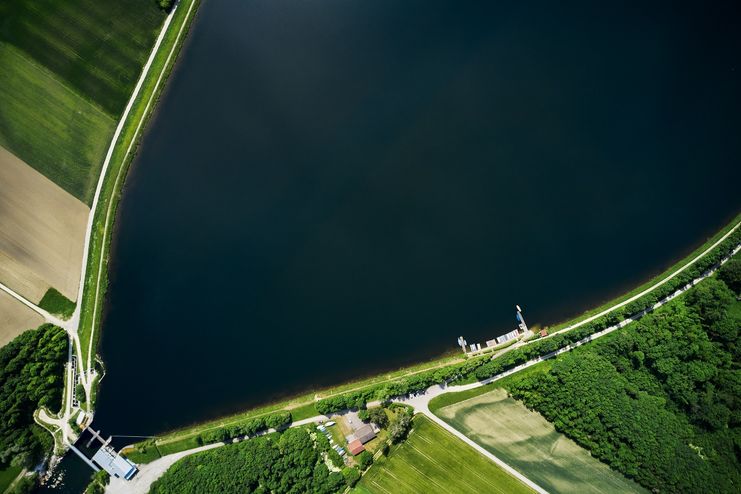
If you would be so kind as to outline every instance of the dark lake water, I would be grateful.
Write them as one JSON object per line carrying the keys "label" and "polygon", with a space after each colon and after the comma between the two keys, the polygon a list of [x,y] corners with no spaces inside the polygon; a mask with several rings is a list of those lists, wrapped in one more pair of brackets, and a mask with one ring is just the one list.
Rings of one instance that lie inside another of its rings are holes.
{"label": "dark lake water", "polygon": [[513,304],[521,304],[530,323],[551,324],[577,314],[649,278],[703,241],[740,210],[741,36],[737,7],[697,2],[477,2],[397,0],[206,0],[128,179],[117,222],[101,351],[108,370],[101,389],[95,425],[108,434],[150,434],[455,351],[458,335],[478,343],[515,328]]}

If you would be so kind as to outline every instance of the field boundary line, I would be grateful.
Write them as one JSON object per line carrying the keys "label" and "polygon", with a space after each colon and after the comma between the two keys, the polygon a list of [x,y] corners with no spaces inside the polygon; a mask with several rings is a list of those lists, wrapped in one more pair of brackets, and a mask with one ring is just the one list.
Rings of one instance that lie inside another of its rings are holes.
{"label": "field boundary line", "polygon": [[[95,287],[95,297],[91,322],[91,329],[87,360],[90,368],[93,351],[95,329],[100,295],[100,284],[105,257],[107,238],[113,206],[116,202],[114,195],[118,184],[125,168],[121,166],[118,171],[113,189],[113,193],[108,204],[102,239],[100,258]],[[171,49],[154,86],[144,110],[121,162],[123,164],[129,156],[134,145],[137,141],[137,137],[147,117],[151,106],[174,53],[178,48],[178,44],[181,38],[183,31],[188,24],[188,19],[196,2],[192,1],[174,41]],[[167,26],[164,25],[147,65],[153,61],[160,44],[176,11],[178,4],[170,13],[166,22]],[[140,84],[144,79],[147,72],[143,72]],[[134,101],[136,94],[131,96]]]}
{"label": "field boundary line", "polygon": [[[484,476],[480,475],[476,470],[472,469],[464,463],[462,463],[452,455],[451,459],[451,463],[458,465],[465,471],[470,473],[492,487],[495,490],[504,494],[506,493]],[[410,443],[410,447],[433,464],[445,471],[445,466],[416,447]],[[475,487],[470,484],[467,480],[461,480],[475,492]]]}
{"label": "field boundary line", "polygon": [[[11,49],[16,51],[21,58],[38,70],[44,73],[61,86],[68,92],[74,96],[82,99],[94,107],[97,111],[106,116],[113,122],[115,122],[115,117],[98,105],[99,104],[86,95],[80,93],[71,86],[69,85],[67,81],[62,79],[55,73],[46,67],[40,64],[26,53],[24,50],[10,43],[0,41],[1,44],[5,45]],[[78,199],[81,202],[87,206],[82,200]]]}
{"label": "field boundary line", "polygon": [[[177,4],[165,20],[155,43],[145,64],[135,87],[115,130],[106,154],[96,188],[87,223],[80,280],[78,291],[77,304],[71,320],[75,333],[79,332],[79,325],[81,318],[81,311],[86,285],[86,279],[95,217],[101,193],[113,154],[126,122],[149,72],[151,66],[166,34],[177,9]],[[89,398],[91,382],[88,378],[86,369],[90,370],[91,362],[89,353],[86,360],[81,353],[78,364],[80,368],[79,374]],[[97,309],[97,303],[99,291],[100,274],[94,287],[96,304],[93,308],[94,314]],[[91,323],[91,343],[95,325],[94,318]],[[103,257],[101,249],[101,260]]]}
{"label": "field boundary line", "polygon": [[434,423],[471,447],[477,452],[496,464],[507,473],[514,477],[528,487],[540,494],[548,494],[548,492],[537,484],[518,471],[495,455],[484,448],[461,432],[456,429],[429,411],[429,408],[425,408],[425,410],[418,413],[422,413]]}
{"label": "field boundary line", "polygon": [[3,283],[0,283],[0,289],[15,299],[40,315],[48,322],[52,323],[58,326],[65,328],[66,324],[65,322],[35,304]]}

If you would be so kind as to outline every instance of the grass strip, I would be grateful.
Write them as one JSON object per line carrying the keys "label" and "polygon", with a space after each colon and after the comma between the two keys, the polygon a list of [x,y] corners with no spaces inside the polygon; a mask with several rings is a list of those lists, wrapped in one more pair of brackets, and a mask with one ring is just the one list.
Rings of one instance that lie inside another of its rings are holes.
{"label": "grass strip", "polygon": [[97,347],[101,333],[93,328],[99,327],[108,279],[108,265],[113,222],[123,186],[125,176],[134,157],[145,127],[156,107],[156,103],[165,87],[165,82],[176,61],[177,56],[187,37],[188,30],[195,16],[200,0],[181,0],[170,26],[154,59],[140,92],[133,105],[113,152],[108,171],[104,180],[98,206],[95,213],[91,235],[88,262],[78,331],[83,361],[88,363]]}
{"label": "grass strip", "polygon": [[53,287],[49,288],[39,303],[39,307],[53,314],[60,316],[64,319],[68,319],[73,314],[76,304],[68,299]]}
{"label": "grass strip", "polygon": [[645,282],[629,291],[600,305],[597,307],[586,311],[580,315],[554,325],[547,330],[552,333],[563,329],[578,323],[625,301],[654,285],[668,278],[678,271],[686,266],[717,241],[741,222],[741,213],[739,213],[728,223],[716,233],[686,256],[673,264],[664,271],[657,275],[652,277]]}

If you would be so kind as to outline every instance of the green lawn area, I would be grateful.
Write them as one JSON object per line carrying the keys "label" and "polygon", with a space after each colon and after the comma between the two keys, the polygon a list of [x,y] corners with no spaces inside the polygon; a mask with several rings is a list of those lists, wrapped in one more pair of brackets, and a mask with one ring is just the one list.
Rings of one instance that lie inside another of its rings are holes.
{"label": "green lawn area", "polygon": [[510,380],[537,373],[545,373],[552,367],[553,361],[547,360],[519,372],[515,375],[508,376],[489,384],[468,390],[459,392],[450,392],[442,394],[432,399],[428,406],[431,412],[436,414],[439,409],[488,393],[497,388],[505,387]]}
{"label": "green lawn area", "polygon": [[0,42],[0,144],[76,197],[88,203],[92,196],[104,154],[115,125],[114,120],[101,109],[71,90],[51,72],[41,66],[21,51],[9,44]]}
{"label": "green lawn area", "polygon": [[0,493],[3,493],[13,481],[21,471],[21,467],[14,467],[10,466],[0,471]]}
{"label": "green lawn area", "polygon": [[423,493],[427,494],[442,493],[491,493],[512,494],[533,492],[530,489],[486,458],[424,416],[418,415],[414,418],[414,428],[408,439],[398,446],[393,447],[388,457],[380,457],[351,492],[357,494]]}
{"label": "green lawn area", "polygon": [[293,422],[320,415],[316,409],[315,404],[316,403],[312,402],[292,409],[290,410]]}
{"label": "green lawn area", "polygon": [[0,39],[21,49],[39,64],[47,68],[68,86],[87,99],[95,102],[112,116],[118,116],[122,111],[150,51],[164,15],[154,0],[12,0],[0,2]]}
{"label": "green lawn area", "polygon": [[40,307],[53,314],[59,315],[65,319],[69,318],[73,314],[75,307],[75,303],[71,301],[54,288],[49,288],[39,303],[39,307]]}
{"label": "green lawn area", "polygon": [[147,58],[165,15],[153,0],[13,0],[0,3],[0,144],[86,204],[90,206],[104,157],[119,116],[122,112]]}
{"label": "green lawn area", "polygon": [[459,402],[438,409],[435,413],[457,429],[513,467],[538,485],[552,493],[578,492],[583,493],[626,493],[647,492],[640,486],[591,456],[589,452],[555,430],[554,426],[538,413],[529,410],[519,402],[509,397],[503,388],[480,387],[488,392],[477,396],[471,392],[469,396],[458,393],[452,398],[461,398]]}

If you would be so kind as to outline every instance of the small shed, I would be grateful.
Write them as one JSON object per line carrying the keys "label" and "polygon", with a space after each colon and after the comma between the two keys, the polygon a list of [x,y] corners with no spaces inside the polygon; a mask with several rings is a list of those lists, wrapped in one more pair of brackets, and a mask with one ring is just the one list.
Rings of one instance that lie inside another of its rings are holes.
{"label": "small shed", "polygon": [[548,336],[548,332],[547,329],[541,329],[540,331],[540,335],[541,337],[545,337]]}
{"label": "small shed", "polygon": [[348,444],[348,449],[350,453],[354,456],[359,454],[365,450],[365,449],[362,443],[357,439],[354,440]]}

